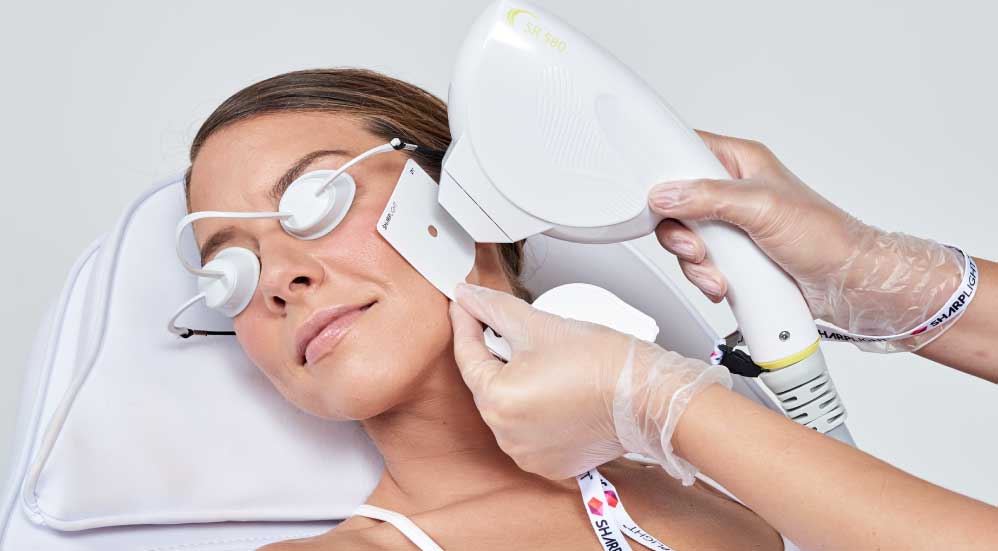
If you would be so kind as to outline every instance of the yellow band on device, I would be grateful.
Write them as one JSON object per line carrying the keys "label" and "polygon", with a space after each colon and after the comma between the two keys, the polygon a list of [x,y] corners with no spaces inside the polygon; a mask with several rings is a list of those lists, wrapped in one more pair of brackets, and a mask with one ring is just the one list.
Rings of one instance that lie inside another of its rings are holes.
{"label": "yellow band on device", "polygon": [[814,353],[819,348],[820,336],[814,343],[801,351],[790,356],[778,360],[767,362],[755,362],[758,366],[768,371],[774,371],[797,363]]}

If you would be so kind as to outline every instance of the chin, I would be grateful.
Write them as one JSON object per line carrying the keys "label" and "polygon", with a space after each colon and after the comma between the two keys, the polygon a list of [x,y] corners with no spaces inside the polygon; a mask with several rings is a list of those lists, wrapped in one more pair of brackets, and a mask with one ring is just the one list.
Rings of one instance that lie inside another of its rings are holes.
{"label": "chin", "polygon": [[236,329],[243,349],[284,397],[300,409],[316,417],[333,420],[361,420],[373,418],[413,399],[431,377],[432,371],[446,364],[454,369],[451,328],[448,312],[448,299],[421,280],[418,285],[399,285],[407,291],[383,294],[349,329],[332,348],[318,355],[312,362],[303,365],[302,358],[287,355],[288,345],[274,328],[251,317],[238,318]]}
{"label": "chin", "polygon": [[[413,389],[421,378],[421,368],[407,369],[397,365],[392,369],[369,368],[359,357],[328,367],[338,373],[325,376],[319,376],[312,380],[310,392],[315,399],[309,400],[313,405],[308,412],[319,417],[332,420],[363,420],[372,418],[389,411],[409,398]],[[327,357],[321,363],[334,363]]]}
{"label": "chin", "polygon": [[306,367],[310,375],[304,379],[310,387],[306,391],[313,399],[307,401],[313,406],[305,410],[320,417],[332,420],[364,420],[378,416],[411,399],[432,370],[440,367],[439,357],[450,354],[452,358],[449,322],[441,326],[427,320],[402,324],[386,323],[375,314],[368,319],[361,319],[338,344],[336,348]]}

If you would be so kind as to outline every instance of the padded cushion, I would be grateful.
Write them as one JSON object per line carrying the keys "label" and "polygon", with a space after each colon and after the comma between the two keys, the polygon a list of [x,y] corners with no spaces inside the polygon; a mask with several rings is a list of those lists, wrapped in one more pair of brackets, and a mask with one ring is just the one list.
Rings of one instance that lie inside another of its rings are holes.
{"label": "padded cushion", "polygon": [[[178,179],[154,190],[134,204],[102,247],[90,283],[80,324],[81,333],[71,380],[52,416],[46,416],[48,427],[22,488],[22,503],[34,521],[61,530],[150,523],[207,522],[229,520],[297,520],[345,518],[371,491],[381,471],[381,457],[356,422],[330,422],[309,416],[285,401],[244,355],[234,337],[198,337],[182,340],[166,331],[165,322],[179,304],[195,294],[195,280],[176,261],[172,237],[176,222],[186,213],[182,185]],[[225,328],[232,324],[204,308],[194,308],[180,321],[195,327]],[[192,240],[188,245],[191,255],[196,254]],[[65,334],[68,347],[73,328]]]}

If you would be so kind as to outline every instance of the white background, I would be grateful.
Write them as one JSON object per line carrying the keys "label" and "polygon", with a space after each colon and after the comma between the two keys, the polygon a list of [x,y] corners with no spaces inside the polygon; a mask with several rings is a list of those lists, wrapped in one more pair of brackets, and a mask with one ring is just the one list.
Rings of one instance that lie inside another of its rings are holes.
{"label": "white background", "polygon": [[[0,333],[7,358],[0,370],[0,472],[5,474],[25,358],[45,305],[56,296],[72,260],[98,235],[110,229],[122,209],[153,181],[184,167],[187,147],[202,119],[226,97],[252,82],[292,69],[338,66],[369,67],[418,84],[443,97],[462,32],[486,3],[481,1],[361,2],[242,2],[13,3],[5,6],[0,31],[0,139],[4,198],[0,289],[4,290]],[[998,84],[994,65],[998,36],[992,31],[998,12],[991,4],[967,2],[626,1],[608,3],[544,0],[539,3],[581,28],[651,82],[688,122],[699,128],[763,140],[810,185],[867,222],[955,244],[978,256],[998,259],[996,141]],[[825,347],[850,414],[851,429],[862,448],[923,478],[995,504],[997,500],[998,387],[914,357],[865,355],[844,344]],[[690,290],[720,331],[730,328],[724,308],[710,308]]]}

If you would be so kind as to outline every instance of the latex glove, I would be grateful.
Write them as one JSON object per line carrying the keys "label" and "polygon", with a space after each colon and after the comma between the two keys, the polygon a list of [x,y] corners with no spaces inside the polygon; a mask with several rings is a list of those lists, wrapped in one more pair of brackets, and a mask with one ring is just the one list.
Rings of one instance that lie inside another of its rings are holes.
{"label": "latex glove", "polygon": [[[553,479],[563,479],[580,474],[630,451],[657,460],[669,474],[691,485],[697,469],[673,453],[671,437],[688,402],[709,384],[718,383],[730,388],[732,379],[725,368],[690,359],[600,325],[562,318],[536,309],[512,295],[477,286],[460,285],[451,306],[455,356],[464,379],[485,422],[491,427],[501,448],[523,469]],[[508,365],[493,356],[485,346],[478,319],[507,339],[512,351]]]}
{"label": "latex glove", "polygon": [[[795,279],[814,316],[855,334],[890,335],[911,331],[937,311],[961,283],[964,261],[959,253],[936,242],[899,233],[889,233],[859,221],[820,196],[797,178],[761,143],[697,131],[735,180],[699,180],[659,184],[650,191],[649,204],[652,210],[667,217],[656,229],[660,244],[677,256],[685,276],[716,303],[726,294],[726,279],[706,257],[704,242],[678,220],[720,220],[742,227],[763,251]],[[854,344],[865,350],[887,352],[914,350],[939,337],[952,324],[900,341]]]}

